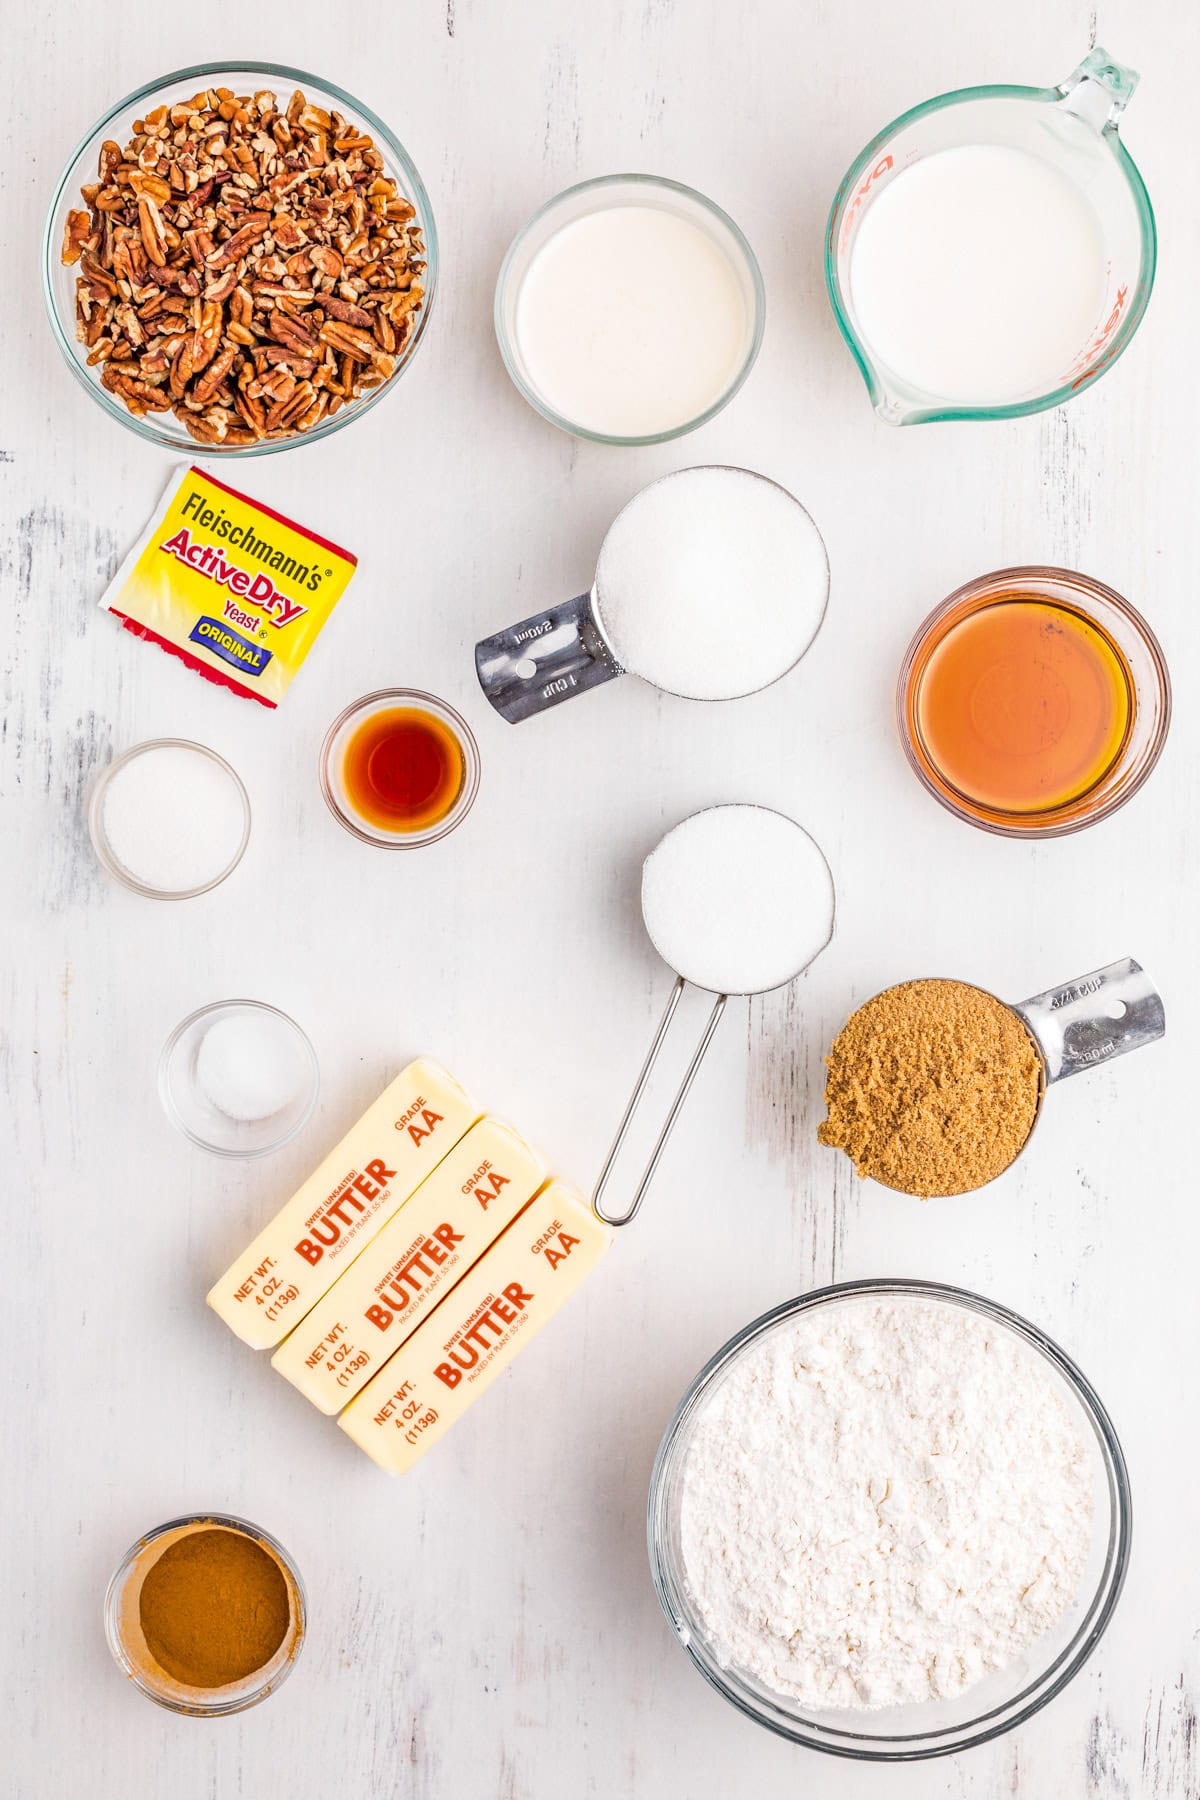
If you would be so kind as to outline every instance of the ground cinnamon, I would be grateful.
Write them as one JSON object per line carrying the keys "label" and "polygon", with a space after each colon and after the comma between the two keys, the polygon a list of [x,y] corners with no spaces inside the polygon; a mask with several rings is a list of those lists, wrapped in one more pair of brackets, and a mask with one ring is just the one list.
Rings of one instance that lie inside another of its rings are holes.
{"label": "ground cinnamon", "polygon": [[1034,1042],[1018,1015],[994,996],[959,981],[925,978],[885,990],[856,1011],[836,1038],[827,1059],[826,1120],[817,1130],[820,1142],[846,1151],[860,1175],[920,1197],[957,1195],[980,1187],[1005,1170],[1022,1149],[1035,1120],[1041,1095],[1042,1063]]}
{"label": "ground cinnamon", "polygon": [[240,1681],[262,1669],[278,1651],[292,1623],[289,1586],[278,1560],[266,1546],[248,1534],[215,1525],[193,1531],[171,1543],[152,1564],[142,1581],[139,1600],[140,1623],[149,1653],[171,1678],[186,1687],[208,1690]]}

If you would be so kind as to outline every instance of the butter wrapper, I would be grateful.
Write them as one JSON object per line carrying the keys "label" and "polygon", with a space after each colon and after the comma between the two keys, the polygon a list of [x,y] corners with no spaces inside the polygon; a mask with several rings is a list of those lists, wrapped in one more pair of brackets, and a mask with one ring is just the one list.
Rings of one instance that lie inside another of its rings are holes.
{"label": "butter wrapper", "polygon": [[542,1158],[508,1125],[489,1116],[474,1125],[273,1354],[272,1366],[327,1415],[336,1413],[350,1401],[496,1239],[541,1187],[547,1172]]}
{"label": "butter wrapper", "polygon": [[208,1293],[207,1304],[252,1348],[273,1349],[332,1287],[339,1274],[386,1224],[480,1116],[481,1109],[443,1069],[427,1059],[418,1059],[403,1070]]}
{"label": "butter wrapper", "polygon": [[529,1203],[500,1238],[341,1414],[338,1424],[379,1466],[392,1473],[406,1473],[456,1422],[574,1293],[610,1245],[611,1234],[572,1187],[553,1180]]}
{"label": "butter wrapper", "polygon": [[192,465],[166,493],[151,521],[122,564],[99,604],[135,635],[158,645],[208,680],[271,709],[276,708],[356,570],[356,556]]}

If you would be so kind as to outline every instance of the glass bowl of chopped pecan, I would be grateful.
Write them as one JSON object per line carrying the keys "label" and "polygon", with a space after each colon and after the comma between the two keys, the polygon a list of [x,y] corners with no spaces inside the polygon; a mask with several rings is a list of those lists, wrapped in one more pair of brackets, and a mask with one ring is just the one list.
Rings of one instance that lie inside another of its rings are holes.
{"label": "glass bowl of chopped pecan", "polygon": [[292,68],[249,62],[238,67],[210,64],[186,68],[139,89],[108,111],[72,156],[56,188],[43,241],[43,272],[48,311],[56,338],[76,378],[110,415],[158,445],[195,454],[262,455],[329,435],[363,413],[393,387],[425,335],[437,284],[437,237],[428,194],[405,149],[371,110],[331,84]]}

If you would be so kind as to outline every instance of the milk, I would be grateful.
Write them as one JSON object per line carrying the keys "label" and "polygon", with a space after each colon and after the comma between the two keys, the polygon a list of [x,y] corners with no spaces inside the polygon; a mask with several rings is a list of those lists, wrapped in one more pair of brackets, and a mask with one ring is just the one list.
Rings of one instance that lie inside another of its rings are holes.
{"label": "milk", "polygon": [[641,437],[667,432],[690,423],[720,399],[736,379],[749,348],[752,320],[740,276],[722,247],[696,223],[656,205],[621,205],[599,209],[564,226],[536,253],[521,283],[515,306],[515,340],[530,382],[550,409],[571,424],[604,436]]}
{"label": "milk", "polygon": [[851,251],[848,286],[855,322],[872,359],[910,388],[955,404],[997,405],[1041,395],[1061,385],[1100,318],[1105,295],[1105,252],[1099,221],[1082,191],[1053,165],[1026,151],[977,143],[932,153],[884,182],[867,207]]}

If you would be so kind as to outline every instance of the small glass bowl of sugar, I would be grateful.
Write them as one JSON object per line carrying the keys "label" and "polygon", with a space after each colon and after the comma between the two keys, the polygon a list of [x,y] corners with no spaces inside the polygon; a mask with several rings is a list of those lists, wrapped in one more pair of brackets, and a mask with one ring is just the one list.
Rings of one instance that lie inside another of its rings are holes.
{"label": "small glass bowl of sugar", "polygon": [[312,1116],[319,1094],[319,1063],[308,1034],[288,1015],[265,1002],[237,999],[211,1003],[183,1019],[166,1041],[160,1057],[158,1079],[160,1099],[168,1118],[191,1142],[214,1154],[235,1158],[254,1158],[272,1153],[294,1138]]}
{"label": "small glass bowl of sugar", "polygon": [[175,900],[199,896],[220,884],[240,862],[250,836],[251,814],[247,791],[233,767],[215,752],[196,742],[165,737],[136,745],[109,764],[94,782],[88,806],[88,828],[97,856],[108,873],[133,892],[156,899]]}

